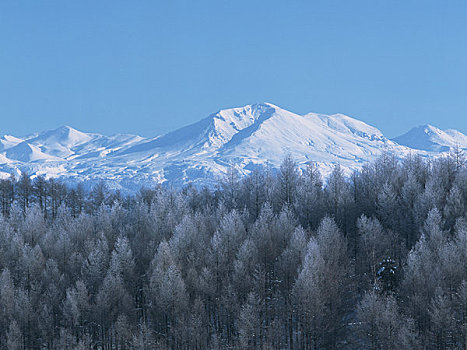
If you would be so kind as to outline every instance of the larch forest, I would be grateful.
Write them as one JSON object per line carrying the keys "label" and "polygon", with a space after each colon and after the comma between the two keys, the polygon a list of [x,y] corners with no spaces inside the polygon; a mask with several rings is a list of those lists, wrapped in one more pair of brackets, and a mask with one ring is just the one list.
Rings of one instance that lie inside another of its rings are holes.
{"label": "larch forest", "polygon": [[388,153],[347,177],[338,165],[326,179],[311,165],[303,172],[289,155],[278,171],[255,171],[241,179],[233,167],[215,189],[190,186],[179,189],[163,186],[141,189],[136,195],[124,196],[100,183],[88,191],[81,185],[71,187],[57,180],[23,175],[0,180],[0,348],[5,349],[395,349],[465,349],[467,345],[467,167],[463,154],[458,152],[431,160],[411,155],[400,161]]}

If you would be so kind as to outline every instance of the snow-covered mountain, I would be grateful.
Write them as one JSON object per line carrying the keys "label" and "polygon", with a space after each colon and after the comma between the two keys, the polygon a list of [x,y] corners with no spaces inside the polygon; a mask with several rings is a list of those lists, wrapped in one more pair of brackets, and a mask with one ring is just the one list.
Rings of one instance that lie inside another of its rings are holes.
{"label": "snow-covered mountain", "polygon": [[444,131],[431,125],[423,125],[414,128],[407,132],[407,133],[393,139],[393,141],[405,146],[416,149],[431,152],[446,152],[453,148],[458,147],[462,149],[467,149],[467,136],[456,130],[449,129]]}
{"label": "snow-covered mountain", "polygon": [[338,162],[346,171],[359,168],[385,151],[394,153],[401,157],[410,152],[417,152],[427,157],[456,145],[467,148],[466,136],[455,130],[444,131],[431,127],[440,136],[436,138],[414,129],[407,134],[393,140],[387,139],[381,131],[361,121],[341,114],[329,115],[311,113],[300,116],[269,103],[263,103],[222,110],[196,123],[154,138],[145,138],[133,135],[122,135],[106,136],[98,134],[80,132],[68,126],[20,138],[7,135],[0,137],[0,176],[4,177],[26,171],[32,176],[41,175],[58,178],[71,183],[88,180],[89,185],[104,179],[111,187],[133,192],[142,185],[151,185],[168,181],[176,187],[190,182],[209,185],[217,182],[231,165],[235,166],[242,175],[258,167],[278,168],[286,154],[290,154],[302,166],[312,162],[317,164],[325,174]]}

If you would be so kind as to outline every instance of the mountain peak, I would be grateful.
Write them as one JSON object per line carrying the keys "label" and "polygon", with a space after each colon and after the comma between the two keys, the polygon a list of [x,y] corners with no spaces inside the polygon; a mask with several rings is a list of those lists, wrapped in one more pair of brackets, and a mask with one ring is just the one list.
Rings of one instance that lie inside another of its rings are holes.
{"label": "mountain peak", "polygon": [[65,125],[52,130],[50,130],[36,134],[26,140],[29,144],[33,145],[46,154],[49,154],[55,157],[63,157],[65,158],[69,156],[73,153],[71,150],[72,148],[90,141],[93,137],[93,135],[81,132],[69,126]]}
{"label": "mountain peak", "polygon": [[280,110],[280,108],[270,103],[264,102],[260,103],[257,103],[245,105],[245,106],[229,108],[222,109],[212,115],[215,118],[220,119],[225,115],[234,115],[238,118],[244,117],[257,116],[269,110]]}
{"label": "mountain peak", "polygon": [[68,125],[63,125],[54,130],[59,131],[78,131],[72,127]]}
{"label": "mountain peak", "polygon": [[432,152],[447,152],[452,148],[458,146],[462,148],[467,148],[467,137],[458,131],[456,130],[450,130],[444,131],[436,127],[429,124],[424,124],[411,129],[406,133],[393,139],[396,142],[402,145],[412,148]]}
{"label": "mountain peak", "polygon": [[53,130],[50,131],[53,132],[57,134],[62,134],[66,135],[77,134],[86,135],[86,133],[80,131],[68,125],[63,125]]}
{"label": "mountain peak", "polygon": [[0,137],[0,151],[2,151],[4,150],[15,146],[24,141],[22,139],[9,135],[4,135]]}
{"label": "mountain peak", "polygon": [[13,160],[24,162],[32,162],[42,160],[59,160],[58,158],[52,155],[43,152],[36,146],[27,142],[28,141],[23,141],[15,146],[10,148],[6,150],[6,157]]}
{"label": "mountain peak", "polygon": [[411,130],[424,132],[426,134],[433,133],[437,133],[442,132],[442,130],[430,124],[424,124],[413,128]]}
{"label": "mountain peak", "polygon": [[283,110],[282,108],[272,103],[268,102],[259,102],[261,103],[256,103],[251,106],[257,108],[272,108],[278,110]]}
{"label": "mountain peak", "polygon": [[[166,134],[148,139],[129,135],[117,135],[109,137],[97,134],[81,132],[68,125],[20,139],[9,137],[0,138],[0,173],[9,173],[15,169],[25,169],[32,175],[39,173],[58,177],[71,182],[87,179],[94,181],[104,179],[114,187],[130,190],[136,189],[141,185],[149,186],[169,180],[176,187],[192,182],[202,185],[211,185],[224,175],[230,164],[234,164],[242,175],[255,169],[265,167],[278,170],[285,155],[290,153],[301,167],[311,163],[317,164],[326,176],[333,165],[339,163],[347,173],[361,167],[384,152],[392,152],[399,158],[411,150],[388,140],[378,129],[362,121],[343,114],[330,115],[310,113],[304,115],[291,112],[269,102],[261,102],[233,108],[222,109],[197,122]],[[454,130],[443,131],[431,125],[423,125],[411,130],[407,135],[395,139],[397,143],[421,150],[416,152],[426,157],[456,145],[467,148],[467,136]]]}
{"label": "mountain peak", "polygon": [[67,125],[64,125],[52,130],[46,131],[37,135],[33,140],[36,141],[46,142],[50,141],[51,142],[57,142],[63,144],[67,144],[67,145],[80,143],[88,141],[93,137],[86,133],[77,130]]}

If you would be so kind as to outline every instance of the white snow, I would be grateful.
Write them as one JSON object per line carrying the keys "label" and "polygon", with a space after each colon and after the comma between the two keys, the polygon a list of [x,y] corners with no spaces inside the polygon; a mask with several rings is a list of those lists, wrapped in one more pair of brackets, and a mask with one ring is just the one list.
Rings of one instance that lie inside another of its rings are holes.
{"label": "white snow", "polygon": [[434,152],[445,152],[456,147],[463,149],[467,149],[467,136],[456,130],[449,129],[444,131],[431,125],[421,125],[423,126],[416,127],[412,129],[407,133],[393,139],[396,142],[411,148]]}
{"label": "white snow", "polygon": [[339,163],[346,172],[357,169],[387,151],[402,157],[410,152],[416,152],[425,156],[432,156],[457,144],[462,148],[467,148],[466,136],[455,130],[443,131],[431,126],[425,126],[413,129],[408,133],[392,141],[386,138],[380,130],[361,121],[342,114],[329,115],[310,113],[303,115],[296,114],[269,103],[263,103],[222,110],[196,123],[163,135],[152,138],[129,135],[104,136],[96,133],[84,133],[67,126],[22,138],[7,136],[0,137],[0,170],[1,174],[18,173],[19,169],[27,170],[29,174],[60,178],[72,182],[87,180],[96,181],[107,180],[112,187],[132,191],[142,184],[150,185],[171,180],[174,186],[193,182],[197,184],[212,184],[225,174],[231,164],[236,166],[242,175],[258,167],[278,168],[286,154],[291,154],[301,167],[311,162],[316,163],[324,173],[328,173],[334,164]]}
{"label": "white snow", "polygon": [[8,148],[10,148],[24,141],[24,140],[15,137],[10,135],[4,135],[0,137],[0,151],[2,151]]}

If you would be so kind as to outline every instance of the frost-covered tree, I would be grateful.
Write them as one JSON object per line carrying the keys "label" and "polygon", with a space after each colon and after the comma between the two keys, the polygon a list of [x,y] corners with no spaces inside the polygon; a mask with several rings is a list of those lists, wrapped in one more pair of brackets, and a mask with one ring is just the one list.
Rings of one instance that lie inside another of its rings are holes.
{"label": "frost-covered tree", "polygon": [[363,298],[357,306],[357,321],[356,326],[358,333],[359,344],[359,349],[383,350],[402,349],[414,349],[420,346],[417,342],[416,333],[411,319],[407,319],[401,312],[394,297],[378,295],[376,292],[365,293]]}
{"label": "frost-covered tree", "polygon": [[297,215],[303,226],[315,229],[318,225],[323,214],[324,208],[322,189],[323,185],[321,175],[316,165],[312,164],[307,166],[307,168],[302,177],[297,180],[296,199],[294,204]]}
{"label": "frost-covered tree", "polygon": [[[177,325],[175,324],[186,311],[188,303],[188,296],[185,284],[168,243],[164,241],[161,242],[152,262],[151,273],[149,282],[150,308],[152,312],[154,321],[158,330],[167,336],[170,336],[170,330]],[[169,345],[171,340],[167,338]]]}
{"label": "frost-covered tree", "polygon": [[117,191],[86,191],[90,184],[70,188],[57,179],[35,178],[26,207],[16,178],[0,180],[0,348],[50,349],[222,349],[226,348],[335,349],[339,348],[360,349],[462,349],[466,347],[467,263],[467,168],[449,156],[429,162],[412,155],[399,162],[391,155],[384,156],[348,177],[337,165],[330,177],[323,178],[315,166],[303,171],[289,158],[279,173],[269,167],[255,170],[235,183],[234,194],[221,186],[211,188],[156,186],[124,199]]}
{"label": "frost-covered tree", "polygon": [[346,231],[349,225],[350,211],[350,207],[352,200],[351,190],[343,171],[338,163],[334,168],[327,180],[327,183],[325,187],[325,193],[327,197],[327,206],[328,214],[332,216],[337,223]]}
{"label": "frost-covered tree", "polygon": [[350,294],[349,279],[352,269],[347,251],[347,242],[332,219],[327,217],[322,220],[315,238],[310,239],[302,267],[294,287],[295,303],[295,312],[300,315],[299,323],[303,337],[303,346],[322,346],[334,348],[345,331],[343,323],[343,316],[346,312]]}
{"label": "frost-covered tree", "polygon": [[357,220],[359,242],[358,249],[358,268],[362,270],[358,271],[364,276],[364,280],[368,283],[376,283],[378,265],[385,257],[394,256],[395,251],[393,243],[394,239],[391,232],[387,232],[376,218],[369,218],[363,215]]}
{"label": "frost-covered tree", "polygon": [[238,320],[239,324],[238,326],[239,330],[239,343],[242,349],[254,349],[261,348],[262,327],[261,323],[261,301],[257,295],[253,292],[250,292],[241,308]]}
{"label": "frost-covered tree", "polygon": [[278,174],[278,186],[277,191],[278,201],[279,207],[282,207],[284,204],[290,206],[295,202],[296,193],[298,178],[299,178],[297,165],[290,154],[286,156],[281,164],[279,173]]}

